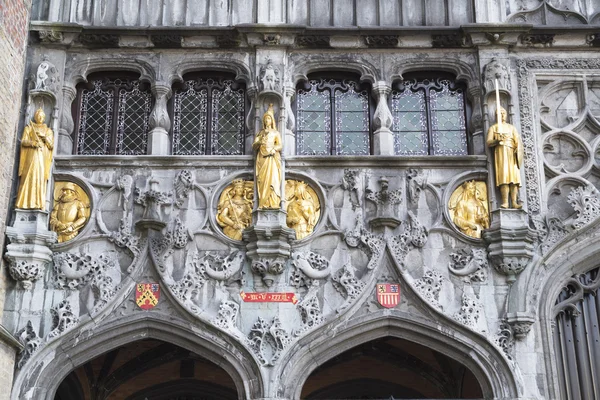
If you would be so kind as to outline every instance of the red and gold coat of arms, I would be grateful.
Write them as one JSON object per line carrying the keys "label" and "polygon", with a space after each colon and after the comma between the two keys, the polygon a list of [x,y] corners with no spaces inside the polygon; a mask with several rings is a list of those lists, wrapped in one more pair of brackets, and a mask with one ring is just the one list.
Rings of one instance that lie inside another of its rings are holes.
{"label": "red and gold coat of arms", "polygon": [[392,308],[396,306],[399,302],[400,298],[400,289],[399,284],[387,283],[379,283],[376,285],[377,299],[380,305],[387,308]]}
{"label": "red and gold coat of arms", "polygon": [[141,283],[136,285],[136,295],[135,293],[136,304],[141,308],[145,310],[155,307],[158,303],[160,296],[160,287],[158,283]]}

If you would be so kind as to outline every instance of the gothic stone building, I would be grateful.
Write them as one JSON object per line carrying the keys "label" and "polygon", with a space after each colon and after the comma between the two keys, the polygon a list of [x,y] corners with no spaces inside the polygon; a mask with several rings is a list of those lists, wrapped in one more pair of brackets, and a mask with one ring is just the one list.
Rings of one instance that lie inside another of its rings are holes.
{"label": "gothic stone building", "polygon": [[[1,225],[5,235],[2,264],[1,399],[322,399],[377,398],[600,399],[600,46],[600,3],[596,0],[37,0],[7,0],[2,7],[2,72],[2,168]],[[53,157],[44,210],[17,208],[19,162],[27,159],[21,138],[40,107],[53,134]],[[507,111],[504,125],[520,135],[522,155],[517,174],[520,208],[501,208],[501,191],[496,185],[500,157],[487,143],[488,130],[495,125],[500,104]],[[258,209],[256,194],[264,183],[259,160],[267,161],[279,207]],[[282,149],[258,156],[252,145],[259,133],[271,132]],[[267,125],[272,115],[279,135]]]}

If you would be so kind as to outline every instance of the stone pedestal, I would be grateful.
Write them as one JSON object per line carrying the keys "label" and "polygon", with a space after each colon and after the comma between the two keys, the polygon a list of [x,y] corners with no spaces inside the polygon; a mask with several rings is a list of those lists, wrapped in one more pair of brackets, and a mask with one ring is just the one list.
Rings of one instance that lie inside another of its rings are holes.
{"label": "stone pedestal", "polygon": [[16,210],[16,218],[13,226],[7,227],[6,232],[9,242],[5,256],[9,263],[9,271],[12,278],[19,282],[19,286],[24,289],[31,289],[32,283],[43,276],[47,265],[52,261],[52,252],[48,246],[57,242],[57,234],[48,229],[48,212],[39,210]]}
{"label": "stone pedestal", "polygon": [[522,272],[532,259],[533,255],[533,244],[535,233],[529,226],[527,213],[523,210],[511,209],[497,209],[491,213],[492,219],[491,226],[483,233],[483,237],[488,245],[488,256],[495,269],[500,273],[506,275],[509,282],[513,282],[518,274]]}
{"label": "stone pedestal", "polygon": [[526,337],[536,319],[534,315],[529,313],[523,312],[518,312],[514,313],[508,313],[506,316],[506,320],[508,324],[512,327],[514,335],[516,339],[522,339]]}
{"label": "stone pedestal", "polygon": [[283,273],[286,263],[290,256],[291,241],[295,239],[295,231],[287,226],[286,221],[286,213],[280,209],[268,210],[262,210],[261,209],[253,211],[253,225],[243,231],[243,239],[246,243],[247,255],[252,261],[251,267],[253,272],[261,276],[263,281],[267,286],[271,286],[275,280],[276,276]]}

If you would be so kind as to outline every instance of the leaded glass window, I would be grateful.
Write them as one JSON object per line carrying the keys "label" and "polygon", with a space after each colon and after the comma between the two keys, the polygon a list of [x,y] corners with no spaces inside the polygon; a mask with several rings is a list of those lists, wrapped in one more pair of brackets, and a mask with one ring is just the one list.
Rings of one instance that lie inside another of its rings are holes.
{"label": "leaded glass window", "polygon": [[202,155],[206,154],[221,155],[230,155],[243,154],[245,127],[245,89],[243,85],[230,79],[216,78],[198,78],[185,81],[181,87],[175,90],[173,105],[173,154],[182,155]]}
{"label": "leaded glass window", "polygon": [[404,81],[396,85],[391,96],[391,108],[393,116],[393,126],[395,154],[402,155],[468,155],[468,147],[466,129],[466,111],[464,93],[464,88],[449,79],[415,79]]}
{"label": "leaded glass window", "polygon": [[369,92],[367,88],[352,80],[332,79],[312,79],[305,83],[301,84],[297,92],[297,132],[296,136],[297,146],[297,154],[304,155],[370,155],[370,135],[369,131],[370,111]]}
{"label": "leaded glass window", "polygon": [[112,78],[105,77],[97,79],[90,78],[88,84],[79,88],[78,94],[77,139],[76,153],[83,155],[103,155],[110,154],[133,155],[146,154],[149,126],[149,118],[152,107],[152,96],[147,85],[134,78],[124,77]]}

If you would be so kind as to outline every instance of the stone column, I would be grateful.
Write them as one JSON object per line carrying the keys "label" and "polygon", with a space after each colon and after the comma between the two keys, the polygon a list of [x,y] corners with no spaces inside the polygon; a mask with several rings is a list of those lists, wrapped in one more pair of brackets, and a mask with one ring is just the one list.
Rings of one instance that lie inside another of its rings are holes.
{"label": "stone column", "polygon": [[165,83],[155,83],[152,87],[152,92],[156,100],[154,107],[151,113],[149,122],[151,130],[149,134],[148,145],[148,154],[157,155],[168,155],[170,151],[169,131],[171,126],[171,122],[167,110],[167,102],[170,98],[172,93],[170,86]]}
{"label": "stone column", "polygon": [[295,117],[291,105],[291,101],[295,94],[295,88],[291,85],[286,85],[284,89],[284,98],[285,118],[284,143],[284,147],[283,151],[285,155],[296,155],[295,125]]}
{"label": "stone column", "polygon": [[388,96],[391,91],[391,87],[384,81],[379,81],[374,85],[373,89],[378,101],[373,120],[374,134],[373,149],[375,155],[394,155],[394,140],[393,133],[390,129],[393,123],[393,117],[388,106]]}
{"label": "stone column", "polygon": [[64,85],[62,89],[63,97],[62,101],[60,125],[58,132],[58,143],[57,154],[66,154],[68,155],[73,154],[73,149],[74,145],[72,137],[74,130],[74,121],[72,116],[71,107],[76,95],[76,87]]}

